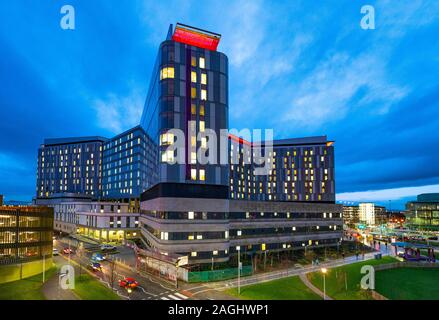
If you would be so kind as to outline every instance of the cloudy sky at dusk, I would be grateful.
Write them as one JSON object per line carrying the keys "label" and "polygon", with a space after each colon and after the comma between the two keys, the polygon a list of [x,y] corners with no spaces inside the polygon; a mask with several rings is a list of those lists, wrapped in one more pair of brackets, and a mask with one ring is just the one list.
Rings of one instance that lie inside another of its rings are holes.
{"label": "cloudy sky at dusk", "polygon": [[[0,2],[0,191],[10,200],[30,200],[35,192],[37,148],[44,138],[92,135],[112,136],[139,123],[158,44],[165,38],[170,23],[180,22],[223,34],[219,49],[229,56],[230,124],[231,128],[273,128],[276,138],[326,135],[336,143],[336,186],[339,200],[391,202],[400,207],[404,201],[421,192],[439,192],[439,1],[351,1],[135,1],[96,0],[90,1],[50,0],[30,1],[21,0]],[[62,30],[59,25],[61,17],[60,8],[65,4],[74,5],[76,15],[76,30]],[[362,30],[360,7],[365,4],[374,5],[376,15],[375,30]]]}

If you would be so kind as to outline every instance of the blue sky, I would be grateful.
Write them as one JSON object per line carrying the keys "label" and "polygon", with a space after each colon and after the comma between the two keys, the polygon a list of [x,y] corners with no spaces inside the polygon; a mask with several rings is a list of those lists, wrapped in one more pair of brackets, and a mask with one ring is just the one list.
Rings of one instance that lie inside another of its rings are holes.
{"label": "blue sky", "polygon": [[[222,39],[218,49],[230,57],[230,126],[236,128],[273,128],[276,138],[296,137],[325,134],[336,142],[336,173],[338,200],[375,200],[384,204],[391,200],[395,207],[420,192],[439,191],[439,116],[439,1],[351,1],[134,1],[97,0],[89,1],[52,0],[0,2],[0,190],[8,199],[27,200],[34,196],[37,147],[44,138],[89,135],[111,136],[135,125],[139,122],[157,47],[166,35],[169,24],[177,21],[221,33]],[[74,5],[76,15],[76,30],[60,29],[60,8],[65,4]],[[375,30],[362,30],[360,7],[366,4],[374,5],[376,15]]]}

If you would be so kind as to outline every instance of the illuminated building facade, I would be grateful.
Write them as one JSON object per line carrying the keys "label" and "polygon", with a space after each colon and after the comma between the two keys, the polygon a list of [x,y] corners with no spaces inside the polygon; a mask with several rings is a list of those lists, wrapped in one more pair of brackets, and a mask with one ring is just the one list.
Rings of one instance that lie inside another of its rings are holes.
{"label": "illuminated building facade", "polygon": [[418,195],[416,201],[411,201],[406,204],[406,216],[407,222],[415,227],[428,230],[439,230],[439,193],[430,193],[426,194],[422,194]]}
{"label": "illuminated building facade", "polygon": [[44,255],[49,259],[52,255],[53,221],[53,209],[46,207],[18,206],[0,206],[0,265],[23,263],[32,261],[41,260]]}

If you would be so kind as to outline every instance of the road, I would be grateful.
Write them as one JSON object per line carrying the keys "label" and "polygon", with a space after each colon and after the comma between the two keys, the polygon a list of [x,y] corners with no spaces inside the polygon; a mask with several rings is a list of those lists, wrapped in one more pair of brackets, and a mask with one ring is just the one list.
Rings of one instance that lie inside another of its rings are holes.
{"label": "road", "polygon": [[[151,276],[143,276],[132,270],[131,268],[107,261],[101,262],[102,267],[102,271],[93,272],[84,270],[81,272],[88,272],[98,278],[102,283],[111,288],[112,268],[114,273],[113,280],[113,290],[124,299],[137,300],[182,300],[195,299],[184,293],[184,290],[177,289],[169,284],[159,280]],[[91,257],[94,252],[99,252],[99,247],[88,244],[84,244],[84,250],[79,254],[72,254],[70,258],[70,263],[77,266],[80,265],[85,268],[91,263]],[[60,239],[55,241],[54,248],[58,249],[61,254],[57,257],[53,257],[56,265],[69,264],[69,257],[61,252],[63,248],[70,247],[76,251],[77,241],[70,241],[70,245],[67,239]],[[118,281],[127,277],[134,278],[139,284],[138,288],[129,293],[124,289],[119,286]]]}

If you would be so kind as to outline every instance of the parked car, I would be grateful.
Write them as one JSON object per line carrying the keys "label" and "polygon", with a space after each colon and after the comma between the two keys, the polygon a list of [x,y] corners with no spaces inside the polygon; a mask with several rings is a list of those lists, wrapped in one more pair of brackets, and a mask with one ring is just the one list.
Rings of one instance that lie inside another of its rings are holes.
{"label": "parked car", "polygon": [[74,254],[74,250],[70,248],[66,247],[68,248],[65,248],[61,251],[65,254]]}
{"label": "parked car", "polygon": [[112,251],[116,250],[116,247],[112,245],[108,244],[102,244],[100,248],[103,251]]}
{"label": "parked car", "polygon": [[58,256],[59,254],[59,250],[55,248],[53,248],[53,256]]}

